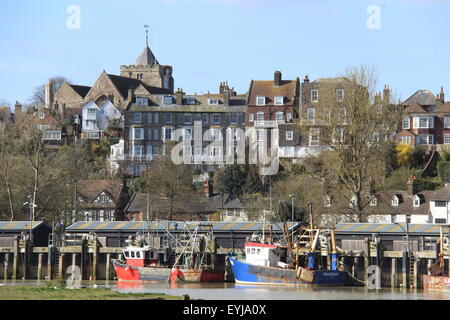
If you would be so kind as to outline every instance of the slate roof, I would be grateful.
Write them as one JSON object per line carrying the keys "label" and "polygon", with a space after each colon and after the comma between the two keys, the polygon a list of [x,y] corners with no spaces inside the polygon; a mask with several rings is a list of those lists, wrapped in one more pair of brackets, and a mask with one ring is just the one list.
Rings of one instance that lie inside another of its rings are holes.
{"label": "slate roof", "polygon": [[439,190],[434,192],[431,197],[431,200],[444,201],[450,201],[450,185],[447,184],[446,186]]}
{"label": "slate roof", "polygon": [[82,97],[84,98],[90,90],[91,88],[92,87],[79,85],[67,84]]}
{"label": "slate roof", "polygon": [[136,60],[136,65],[148,65],[159,64],[150,48],[147,46],[146,46]]}
{"label": "slate roof", "polygon": [[405,101],[404,102],[405,105],[409,105],[415,102],[416,103],[423,106],[424,105],[435,105],[436,101],[436,97],[431,91],[427,90],[418,90],[410,97]]}
{"label": "slate roof", "polygon": [[134,89],[141,84],[141,81],[139,80],[127,77],[118,76],[118,75],[107,74],[107,75],[111,80],[117,88],[123,97],[126,98],[128,95],[128,91],[130,88],[134,88]]}

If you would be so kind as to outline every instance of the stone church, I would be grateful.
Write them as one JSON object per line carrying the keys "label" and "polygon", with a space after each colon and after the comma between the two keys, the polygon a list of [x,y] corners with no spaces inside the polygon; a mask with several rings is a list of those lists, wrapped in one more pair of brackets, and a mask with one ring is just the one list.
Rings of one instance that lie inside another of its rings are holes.
{"label": "stone church", "polygon": [[108,74],[103,70],[92,87],[66,83],[60,87],[54,96],[48,97],[48,102],[46,102],[46,107],[51,108],[58,112],[63,119],[73,115],[75,122],[80,121],[83,106],[88,102],[92,101],[99,105],[103,104],[107,100],[111,101],[119,110],[124,111],[131,101],[132,103],[134,90],[139,87],[150,94],[156,94],[173,93],[174,89],[174,80],[172,74],[172,66],[160,64],[149,47],[147,36],[146,46],[133,65],[122,65],[120,68],[120,75]]}

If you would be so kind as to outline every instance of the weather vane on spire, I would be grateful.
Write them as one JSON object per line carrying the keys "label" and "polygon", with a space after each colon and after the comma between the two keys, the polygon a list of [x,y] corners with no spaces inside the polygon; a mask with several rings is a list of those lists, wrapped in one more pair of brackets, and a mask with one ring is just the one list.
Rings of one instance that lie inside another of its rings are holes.
{"label": "weather vane on spire", "polygon": [[146,44],[148,47],[148,33],[149,25],[145,24],[144,27],[146,30]]}

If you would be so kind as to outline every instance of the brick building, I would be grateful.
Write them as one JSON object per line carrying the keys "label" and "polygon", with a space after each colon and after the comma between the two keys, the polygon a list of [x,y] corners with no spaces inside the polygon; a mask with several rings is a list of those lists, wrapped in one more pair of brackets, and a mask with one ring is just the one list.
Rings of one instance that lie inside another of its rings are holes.
{"label": "brick building", "polygon": [[[245,127],[246,95],[239,95],[225,83],[221,83],[218,94],[187,95],[179,88],[175,94],[165,93],[152,93],[147,90],[145,85],[140,85],[134,92],[133,102],[129,105],[125,113],[123,152],[119,152],[117,156],[112,155],[110,160],[119,164],[124,172],[135,176],[139,175],[150,166],[155,156],[162,154],[164,150],[164,146],[167,141],[179,141],[174,134],[174,130],[179,129],[183,130],[182,140],[188,140],[193,142],[183,148],[183,153],[191,156],[195,168],[205,172],[213,170],[216,166],[203,163],[207,156],[221,157],[224,153],[224,144],[225,138],[232,134],[234,129]],[[194,146],[193,139],[195,123],[200,124],[203,137],[202,146]],[[209,146],[211,142],[215,142],[215,146]]]}
{"label": "brick building", "polygon": [[440,94],[434,95],[431,91],[425,90],[419,90],[406,100],[402,104],[404,108],[399,131],[396,136],[396,142],[413,146],[417,146],[426,151],[431,151],[435,150],[439,151],[447,148],[450,143],[450,102],[445,102],[445,96],[443,88],[441,86]]}

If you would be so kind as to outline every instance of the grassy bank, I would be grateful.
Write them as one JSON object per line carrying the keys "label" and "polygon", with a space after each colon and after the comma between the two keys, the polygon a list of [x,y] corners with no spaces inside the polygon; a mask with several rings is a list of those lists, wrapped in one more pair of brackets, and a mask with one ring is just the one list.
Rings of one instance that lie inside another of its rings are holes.
{"label": "grassy bank", "polygon": [[180,300],[185,297],[172,296],[161,293],[119,293],[106,288],[90,288],[74,289],[60,288],[38,287],[16,286],[0,286],[0,300],[131,300],[152,299],[175,300]]}

